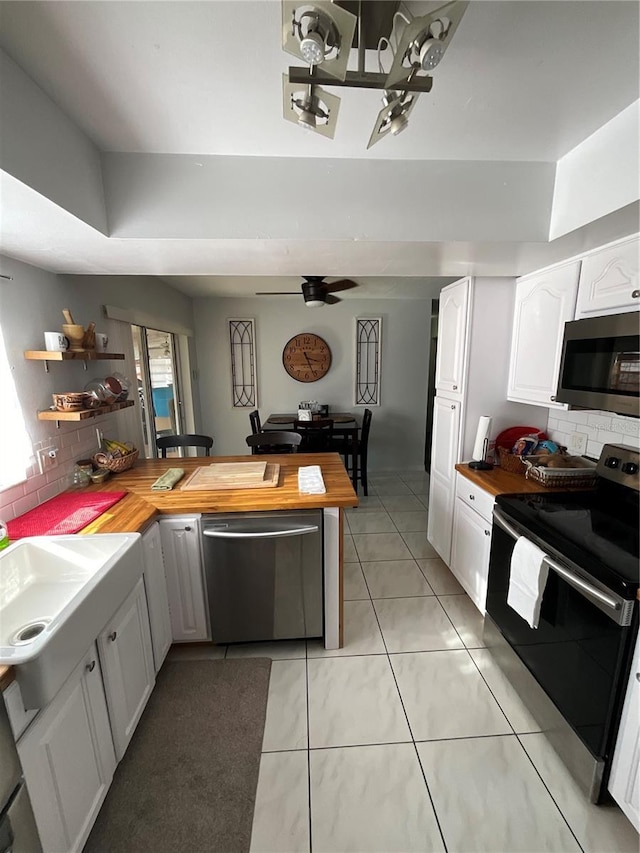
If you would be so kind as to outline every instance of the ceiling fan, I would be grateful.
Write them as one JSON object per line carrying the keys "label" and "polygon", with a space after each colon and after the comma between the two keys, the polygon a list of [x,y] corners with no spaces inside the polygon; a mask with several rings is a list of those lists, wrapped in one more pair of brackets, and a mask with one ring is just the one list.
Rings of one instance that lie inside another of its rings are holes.
{"label": "ceiling fan", "polygon": [[[334,293],[344,291],[358,286],[357,282],[349,279],[341,279],[335,282],[324,282],[324,276],[303,276],[304,281],[301,286],[302,294],[307,307],[324,307],[325,304],[335,304],[341,301]],[[289,291],[284,292],[257,292],[256,295],[296,295]]]}

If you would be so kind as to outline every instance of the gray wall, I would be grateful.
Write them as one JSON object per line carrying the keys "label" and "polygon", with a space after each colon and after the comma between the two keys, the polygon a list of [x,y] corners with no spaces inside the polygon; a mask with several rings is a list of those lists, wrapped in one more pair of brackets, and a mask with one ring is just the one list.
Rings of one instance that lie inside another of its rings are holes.
{"label": "gray wall", "polygon": [[[259,409],[263,420],[271,413],[295,411],[300,401],[312,399],[329,404],[333,411],[354,411],[355,341],[355,317],[382,317],[382,363],[381,406],[374,407],[370,443],[370,470],[423,469],[429,331],[431,300],[344,300],[340,304],[319,309],[306,309],[301,297],[262,297],[257,299],[199,298],[194,300],[197,357],[200,368],[200,394],[203,432],[216,436],[215,451],[218,455],[246,453],[245,436],[250,433],[248,409],[233,409],[231,398],[230,359],[227,320],[231,318],[253,318],[256,322]],[[327,341],[332,351],[332,365],[328,374],[316,383],[299,383],[286,374],[282,366],[282,351],[285,344],[294,334],[305,331],[317,333]]]}

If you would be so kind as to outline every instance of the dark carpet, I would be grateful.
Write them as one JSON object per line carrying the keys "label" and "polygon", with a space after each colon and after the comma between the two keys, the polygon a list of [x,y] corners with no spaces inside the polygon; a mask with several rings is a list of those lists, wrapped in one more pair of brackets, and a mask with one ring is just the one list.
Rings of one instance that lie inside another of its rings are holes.
{"label": "dark carpet", "polygon": [[249,850],[266,710],[271,661],[266,659],[184,661],[165,663],[158,676],[156,686],[127,751],[114,776],[114,780],[86,845],[83,853],[177,853],[221,852],[232,853]]}

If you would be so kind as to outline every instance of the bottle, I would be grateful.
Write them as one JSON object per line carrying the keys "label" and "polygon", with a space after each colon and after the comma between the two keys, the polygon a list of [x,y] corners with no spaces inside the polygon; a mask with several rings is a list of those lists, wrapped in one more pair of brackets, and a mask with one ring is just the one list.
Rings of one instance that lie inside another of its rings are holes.
{"label": "bottle", "polygon": [[0,520],[0,551],[7,547],[11,543],[9,542],[8,527],[4,521]]}

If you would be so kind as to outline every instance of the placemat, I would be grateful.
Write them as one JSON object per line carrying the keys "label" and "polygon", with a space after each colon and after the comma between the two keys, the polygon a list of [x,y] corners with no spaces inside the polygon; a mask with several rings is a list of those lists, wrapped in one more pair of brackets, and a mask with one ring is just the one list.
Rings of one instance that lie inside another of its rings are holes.
{"label": "placemat", "polygon": [[62,493],[7,523],[10,541],[30,536],[74,534],[93,521],[127,494],[126,490],[114,492],[86,492]]}

